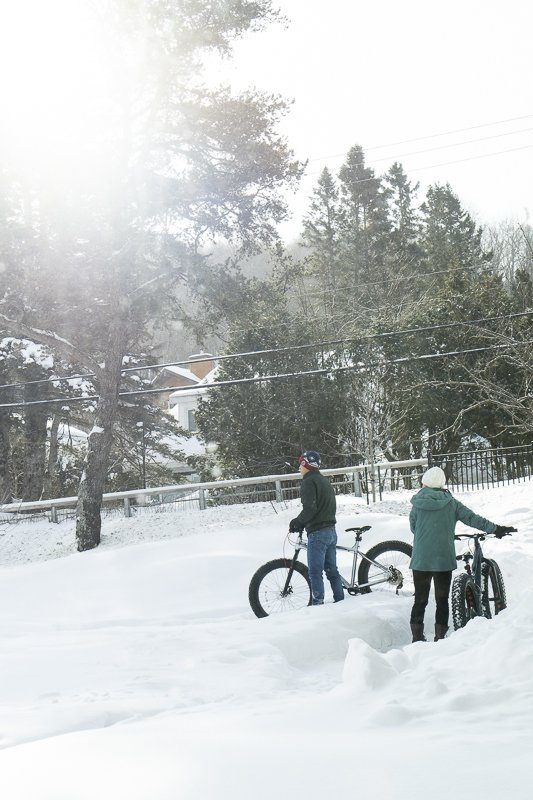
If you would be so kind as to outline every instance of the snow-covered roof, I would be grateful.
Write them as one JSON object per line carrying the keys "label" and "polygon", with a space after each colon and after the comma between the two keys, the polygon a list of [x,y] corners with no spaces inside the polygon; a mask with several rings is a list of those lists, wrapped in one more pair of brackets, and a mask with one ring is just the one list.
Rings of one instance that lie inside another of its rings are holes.
{"label": "snow-covered roof", "polygon": [[185,389],[172,392],[169,396],[169,402],[177,403],[179,400],[179,398],[191,398],[198,397],[204,394],[208,391],[208,387],[198,387],[188,387]]}
{"label": "snow-covered roof", "polygon": [[163,373],[165,371],[179,376],[187,379],[194,383],[200,382],[199,381],[198,377],[191,371],[182,367],[176,366],[167,366],[162,369]]}
{"label": "snow-covered roof", "polygon": [[214,384],[218,367],[216,367],[208,373],[203,379],[199,380],[196,377],[196,386],[176,390],[169,395],[169,402],[172,400],[176,402],[181,397],[188,397],[188,398],[200,396],[208,391],[210,385]]}

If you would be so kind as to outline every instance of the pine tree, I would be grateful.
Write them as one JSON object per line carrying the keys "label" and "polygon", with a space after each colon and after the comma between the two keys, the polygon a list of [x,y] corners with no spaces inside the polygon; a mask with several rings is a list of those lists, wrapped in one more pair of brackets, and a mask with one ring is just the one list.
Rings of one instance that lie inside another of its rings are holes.
{"label": "pine tree", "polygon": [[[343,225],[342,232],[343,260],[346,272],[344,289],[349,292],[353,284],[369,283],[377,281],[382,277],[387,259],[391,226],[389,221],[387,202],[389,191],[382,186],[381,178],[375,177],[373,169],[365,167],[363,149],[357,145],[350,149],[345,163],[341,168],[339,173],[342,216]],[[372,297],[372,288],[358,289],[352,292],[352,296]]]}
{"label": "pine tree", "polygon": [[324,167],[312,196],[309,211],[303,221],[302,242],[309,252],[306,258],[307,271],[312,279],[312,285],[318,289],[323,301],[322,306],[326,331],[329,327],[328,320],[334,319],[337,307],[343,294],[342,290],[341,231],[342,220],[339,203],[339,194],[333,178],[328,169]]}
{"label": "pine tree", "polygon": [[424,213],[424,224],[423,245],[429,270],[443,272],[453,269],[464,270],[466,274],[473,277],[483,270],[492,257],[491,252],[485,252],[482,246],[482,229],[478,227],[470,215],[462,207],[458,197],[448,184],[445,186],[435,185],[429,188],[422,209]]}
{"label": "pine tree", "polygon": [[[209,90],[202,87],[197,77],[205,50],[229,53],[234,37],[260,27],[273,16],[269,0],[214,4],[208,0],[182,4],[144,0],[131,9],[118,0],[107,5],[101,24],[115,51],[114,70],[121,74],[109,77],[115,95],[101,104],[100,117],[106,121],[105,137],[78,154],[76,165],[86,179],[81,187],[74,181],[62,188],[61,202],[42,195],[41,187],[27,187],[33,213],[20,221],[20,229],[30,230],[38,245],[37,254],[26,246],[19,261],[28,279],[10,322],[13,332],[44,342],[72,363],[76,361],[95,374],[95,384],[99,395],[78,494],[77,533],[78,550],[96,547],[100,539],[100,511],[117,415],[122,363],[126,355],[143,353],[150,346],[148,329],[155,315],[163,315],[175,281],[186,281],[190,288],[201,292],[202,248],[211,237],[224,237],[250,253],[274,236],[274,224],[286,215],[279,188],[298,179],[301,170],[282,139],[275,132],[275,124],[286,107],[280,99],[251,92],[234,97],[227,89]],[[88,177],[81,168],[93,149],[98,153],[97,167]]]}
{"label": "pine tree", "polygon": [[392,258],[395,272],[411,275],[419,270],[422,257],[422,249],[420,244],[421,224],[420,214],[414,203],[419,184],[413,185],[407,177],[401,164],[395,162],[388,171],[385,177],[386,184],[388,188],[388,199],[389,215],[391,226],[390,237],[392,248]]}
{"label": "pine tree", "polygon": [[[338,435],[340,420],[345,417],[347,410],[345,393],[334,375],[315,374],[297,375],[336,366],[339,360],[331,349],[306,348],[318,333],[313,318],[291,313],[291,292],[278,274],[270,280],[261,282],[240,279],[237,285],[229,282],[222,296],[234,299],[235,307],[226,307],[226,315],[234,314],[230,320],[226,346],[229,353],[257,351],[291,347],[283,352],[266,353],[222,362],[217,377],[219,381],[249,379],[253,382],[211,390],[207,398],[202,400],[197,415],[198,426],[204,439],[217,445],[217,463],[222,464],[224,476],[262,475],[287,471],[286,461],[296,470],[298,455],[306,448],[315,447],[323,453],[325,462],[338,463],[342,449]],[[286,375],[290,377],[261,381],[257,378],[271,375]]]}

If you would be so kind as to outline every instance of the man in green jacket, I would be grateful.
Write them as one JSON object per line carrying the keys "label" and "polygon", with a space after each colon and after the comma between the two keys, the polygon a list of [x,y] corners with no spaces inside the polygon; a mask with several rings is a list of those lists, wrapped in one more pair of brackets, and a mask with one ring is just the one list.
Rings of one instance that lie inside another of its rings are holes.
{"label": "man in green jacket", "polygon": [[448,599],[453,571],[457,565],[454,538],[456,521],[487,533],[494,533],[498,538],[515,529],[497,525],[478,515],[455,499],[445,488],[446,479],[444,471],[438,467],[430,467],[422,477],[422,489],[411,499],[412,507],[409,518],[411,531],[414,537],[411,563],[415,589],[415,597],[410,619],[413,642],[424,641],[424,615],[429,596],[431,583],[433,579],[436,604],[435,629],[435,641],[444,638],[448,629],[449,609]]}
{"label": "man in green jacket", "polygon": [[334,491],[328,479],[320,473],[321,459],[320,454],[313,450],[308,450],[299,457],[299,470],[302,477],[301,490],[302,512],[289,523],[289,532],[301,532],[305,528],[307,535],[307,557],[312,598],[312,605],[320,605],[324,603],[324,589],[323,574],[324,570],[331,585],[335,603],[344,599],[344,592],[341,578],[336,565],[336,550],[337,538],[335,526],[336,520],[336,500]]}

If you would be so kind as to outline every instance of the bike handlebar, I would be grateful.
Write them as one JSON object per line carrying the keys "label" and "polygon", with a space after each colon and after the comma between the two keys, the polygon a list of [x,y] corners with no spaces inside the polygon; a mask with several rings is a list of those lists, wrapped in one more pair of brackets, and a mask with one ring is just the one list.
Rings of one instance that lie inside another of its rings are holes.
{"label": "bike handlebar", "polygon": [[[471,534],[466,534],[454,535],[454,540],[469,539],[474,538],[474,539],[478,538],[483,541],[485,538],[495,536],[494,533],[475,533]],[[510,536],[513,534],[511,532],[502,534],[499,538],[501,538],[504,536]],[[513,528],[513,532],[517,532],[517,529]]]}

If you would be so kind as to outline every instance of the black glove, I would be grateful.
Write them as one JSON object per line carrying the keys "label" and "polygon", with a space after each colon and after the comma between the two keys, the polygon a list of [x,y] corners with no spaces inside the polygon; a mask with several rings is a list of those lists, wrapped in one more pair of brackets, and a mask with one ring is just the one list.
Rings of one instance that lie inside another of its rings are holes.
{"label": "black glove", "polygon": [[294,533],[300,533],[303,531],[304,527],[298,518],[295,518],[290,521],[289,526],[289,532]]}
{"label": "black glove", "polygon": [[513,527],[497,525],[493,535],[500,539],[504,536],[510,533],[515,532],[517,529]]}

